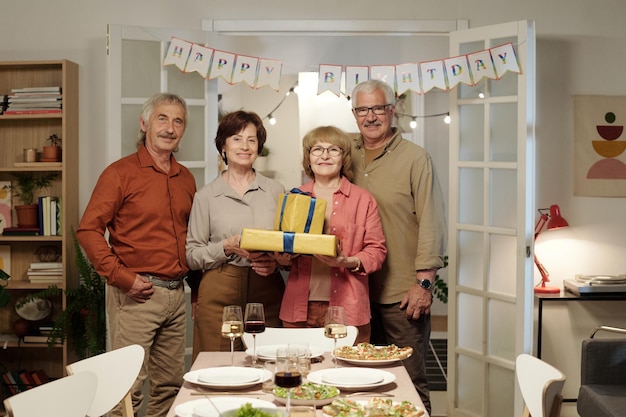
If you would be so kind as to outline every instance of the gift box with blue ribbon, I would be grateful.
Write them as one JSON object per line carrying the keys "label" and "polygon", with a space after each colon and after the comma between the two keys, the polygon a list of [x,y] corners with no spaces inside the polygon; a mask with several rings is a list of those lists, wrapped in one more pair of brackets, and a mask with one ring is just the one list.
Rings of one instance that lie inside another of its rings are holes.
{"label": "gift box with blue ribbon", "polygon": [[335,235],[330,235],[273,231],[261,229],[255,229],[243,228],[240,240],[240,247],[245,250],[254,251],[283,252],[312,255],[315,254],[333,256],[337,256],[337,241]]}
{"label": "gift box with blue ribbon", "polygon": [[295,187],[288,193],[281,194],[278,201],[274,225],[274,230],[277,231],[301,233],[322,234],[323,230],[325,213],[327,204],[326,200],[315,198]]}

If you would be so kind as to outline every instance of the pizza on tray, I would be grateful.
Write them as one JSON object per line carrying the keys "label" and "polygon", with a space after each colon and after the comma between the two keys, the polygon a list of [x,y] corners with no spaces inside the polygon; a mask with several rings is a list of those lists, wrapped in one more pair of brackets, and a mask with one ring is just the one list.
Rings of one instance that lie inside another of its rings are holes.
{"label": "pizza on tray", "polygon": [[332,417],[421,417],[425,415],[424,410],[408,401],[396,402],[390,399],[383,399],[379,397],[375,397],[365,403],[360,401],[359,402],[349,399],[339,399],[335,400],[330,404],[323,407],[322,410],[324,415]]}
{"label": "pizza on tray", "polygon": [[374,361],[379,360],[407,359],[413,352],[413,347],[405,347],[401,348],[393,344],[386,346],[378,346],[367,343],[360,343],[355,346],[345,346],[338,348],[334,351],[336,357],[345,359],[364,360],[370,360]]}

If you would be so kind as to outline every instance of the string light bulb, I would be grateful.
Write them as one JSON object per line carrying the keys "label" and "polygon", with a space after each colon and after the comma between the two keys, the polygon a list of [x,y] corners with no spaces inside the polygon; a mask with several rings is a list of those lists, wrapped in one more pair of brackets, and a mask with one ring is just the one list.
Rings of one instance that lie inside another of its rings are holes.
{"label": "string light bulb", "polygon": [[274,125],[278,122],[273,114],[273,113],[280,108],[280,107],[284,102],[287,97],[292,93],[296,93],[297,95],[297,84],[293,86],[285,93],[285,94],[278,104],[266,115],[264,119],[268,119],[269,125]]}
{"label": "string light bulb", "polygon": [[413,117],[410,122],[409,125],[411,129],[415,129],[417,126],[417,124],[416,117]]}
{"label": "string light bulb", "polygon": [[425,118],[438,117],[444,116],[444,123],[450,124],[450,120],[449,112],[438,113],[434,114],[426,115],[414,115],[397,112],[396,111],[395,115],[402,117],[410,117],[411,119],[409,125],[411,129],[415,129],[417,126],[417,119]]}
{"label": "string light bulb", "polygon": [[444,118],[444,123],[449,125],[451,122],[451,118],[449,114],[450,113],[447,113]]}

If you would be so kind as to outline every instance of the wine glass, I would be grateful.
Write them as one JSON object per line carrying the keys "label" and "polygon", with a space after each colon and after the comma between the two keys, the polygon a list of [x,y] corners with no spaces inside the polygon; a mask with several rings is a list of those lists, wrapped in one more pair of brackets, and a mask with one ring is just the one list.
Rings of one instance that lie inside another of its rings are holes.
{"label": "wine glass", "polygon": [[295,349],[287,347],[288,348],[278,348],[276,354],[276,371],[274,375],[274,383],[275,385],[286,389],[286,410],[289,414],[291,405],[291,389],[296,387],[302,384],[302,377],[298,365],[297,351]]}
{"label": "wine glass", "polygon": [[256,344],[256,334],[261,333],[265,331],[265,323],[264,308],[262,303],[247,303],[246,305],[244,319],[244,329],[245,333],[250,333],[253,337],[253,357],[252,361],[253,365],[257,365]]}
{"label": "wine glass", "polygon": [[329,338],[333,338],[334,342],[333,354],[335,367],[337,367],[337,359],[335,355],[335,352],[337,348],[337,339],[347,337],[347,328],[345,318],[345,312],[343,306],[329,306],[326,314],[324,335]]}
{"label": "wine glass", "polygon": [[243,333],[243,323],[241,307],[234,305],[225,306],[223,310],[223,318],[221,332],[223,337],[230,338],[231,366],[234,366],[234,339],[237,337],[241,337]]}

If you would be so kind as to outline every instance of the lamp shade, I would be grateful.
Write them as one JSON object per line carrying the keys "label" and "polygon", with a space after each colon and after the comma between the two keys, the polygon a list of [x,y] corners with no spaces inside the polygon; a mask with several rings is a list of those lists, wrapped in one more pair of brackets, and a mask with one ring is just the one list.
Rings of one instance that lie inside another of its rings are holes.
{"label": "lamp shade", "polygon": [[555,204],[550,206],[550,216],[546,228],[550,230],[556,229],[569,226],[568,222],[564,219],[561,215],[560,207]]}

